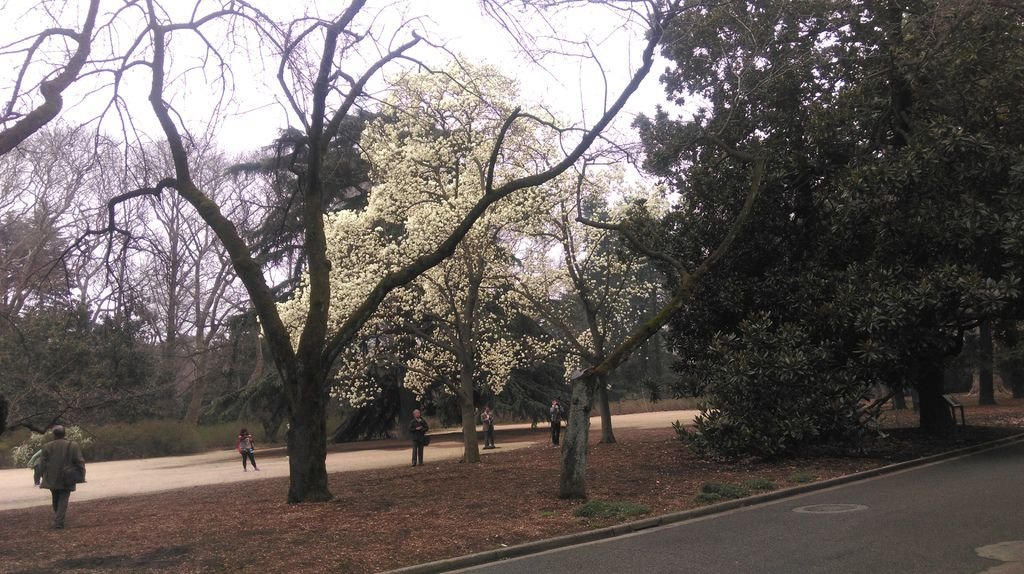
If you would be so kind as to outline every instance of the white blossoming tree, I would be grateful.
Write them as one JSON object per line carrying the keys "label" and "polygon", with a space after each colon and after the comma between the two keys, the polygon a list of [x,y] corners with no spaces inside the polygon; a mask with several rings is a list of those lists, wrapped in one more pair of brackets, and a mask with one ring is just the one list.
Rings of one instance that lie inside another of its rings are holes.
{"label": "white blossoming tree", "polygon": [[572,395],[569,407],[569,419],[561,452],[559,496],[563,498],[586,498],[586,475],[590,417],[594,393],[608,375],[628,359],[631,353],[649,339],[668,322],[671,317],[686,305],[703,276],[726,254],[751,214],[760,190],[766,161],[756,148],[752,151],[734,149],[719,143],[731,160],[749,166],[750,190],[743,205],[723,239],[703,260],[693,263],[676,259],[661,248],[668,239],[664,231],[647,210],[638,209],[622,222],[593,219],[585,213],[577,212],[576,220],[591,227],[617,232],[635,249],[653,262],[657,263],[666,276],[665,299],[660,308],[651,316],[626,324],[626,335],[610,347],[597,363],[587,366],[572,376]]}
{"label": "white blossoming tree", "polygon": [[[627,183],[621,169],[588,170],[584,168],[575,180],[562,178],[559,192],[547,195],[548,204],[533,231],[531,247],[522,254],[525,272],[519,276],[515,293],[522,307],[540,320],[566,359],[566,379],[571,380],[574,374],[599,364],[607,357],[608,352],[626,337],[630,326],[643,322],[645,311],[654,312],[649,306],[636,305],[637,301],[648,299],[651,293],[660,291],[656,272],[647,258],[627,248],[616,231],[583,224],[579,218],[620,220],[628,206],[638,201],[655,214],[664,212],[666,202],[655,193]],[[596,385],[596,395],[601,408],[601,443],[615,443],[609,407],[607,374],[601,374]],[[619,200],[615,205],[608,204],[615,194]]]}
{"label": "white blossoming tree", "polygon": [[[565,131],[546,119],[522,113],[518,108],[503,114],[499,131],[484,144],[491,150],[477,171],[483,174],[483,192],[477,197],[462,195],[447,199],[435,209],[411,212],[400,230],[377,225],[368,228],[366,215],[350,213],[325,214],[323,208],[324,177],[319,169],[326,148],[369,80],[384,65],[410,49],[418,40],[393,48],[359,77],[343,73],[337,66],[348,61],[338,38],[359,39],[361,34],[347,34],[362,3],[355,2],[337,19],[313,25],[317,34],[300,36],[303,42],[324,38],[316,80],[301,85],[311,105],[302,110],[307,138],[309,165],[300,186],[308,267],[305,288],[293,304],[281,309],[272,297],[261,269],[249,254],[248,246],[190,177],[186,152],[173,117],[162,103],[166,55],[159,49],[153,65],[155,79],[151,101],[172,146],[177,174],[174,185],[221,237],[253,302],[274,361],[282,377],[290,408],[289,433],[290,501],[325,500],[333,497],[327,485],[327,411],[336,359],[358,342],[359,333],[389,296],[450,257],[484,215],[506,197],[548,183],[576,164],[622,108],[651,68],[653,53],[667,18],[672,16],[652,5],[647,40],[640,58],[641,64],[623,90],[591,126]],[[563,135],[560,159],[555,163],[517,164],[530,170],[506,170],[502,163],[517,138],[544,131]],[[411,172],[406,190],[408,205],[433,200],[429,190],[421,192]],[[339,248],[344,254],[341,261],[353,261],[342,285],[332,278],[332,269],[342,263],[330,253]],[[164,46],[170,28],[160,26],[155,33],[155,46]],[[351,237],[370,234],[370,240],[351,241]],[[406,230],[429,229],[433,232],[406,233]],[[298,89],[289,98],[298,102]],[[359,250],[373,250],[371,258]]]}
{"label": "white blossoming tree", "polygon": [[[410,74],[396,81],[386,102],[389,112],[366,128],[361,143],[374,185],[365,211],[331,219],[328,227],[333,290],[349,299],[333,306],[339,321],[383,273],[409,265],[430,250],[465,210],[486,196],[489,164],[512,176],[549,168],[559,160],[552,143],[545,144],[546,132],[524,123],[504,131],[505,150],[492,161],[493,144],[510,112],[517,89],[513,82],[491,68],[460,65],[439,73]],[[462,419],[466,462],[479,462],[474,392],[499,393],[516,365],[525,361],[535,342],[509,335],[508,322],[515,317],[506,298],[512,284],[512,243],[523,223],[539,212],[543,187],[523,191],[485,211],[451,256],[404,288],[390,295],[376,318],[365,324],[359,336],[366,344],[349,347],[343,355],[334,394],[354,406],[364,402],[376,391],[376,383],[367,374],[372,364],[400,365],[405,373],[404,385],[421,397],[431,388],[457,396]],[[394,348],[400,334],[415,341],[412,350],[401,355]]]}

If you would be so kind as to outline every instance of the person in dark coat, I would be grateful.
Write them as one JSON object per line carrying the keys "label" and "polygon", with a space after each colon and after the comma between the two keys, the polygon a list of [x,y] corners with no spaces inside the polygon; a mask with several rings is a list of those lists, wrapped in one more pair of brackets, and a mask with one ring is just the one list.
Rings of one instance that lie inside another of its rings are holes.
{"label": "person in dark coat", "polygon": [[57,425],[52,430],[54,440],[43,446],[40,464],[42,471],[41,487],[51,490],[52,506],[54,513],[53,527],[57,529],[63,529],[70,496],[70,493],[76,490],[76,483],[65,483],[64,467],[69,464],[78,466],[84,475],[85,462],[79,445],[75,442],[65,439],[65,430],[63,426]]}
{"label": "person in dark coat", "polygon": [[556,446],[559,445],[560,432],[561,428],[561,421],[563,417],[563,411],[559,403],[558,399],[552,399],[552,403],[550,408],[551,436],[552,444]]}
{"label": "person in dark coat", "polygon": [[421,411],[417,409],[413,411],[413,418],[409,426],[409,432],[412,438],[412,466],[423,465],[423,461],[424,447],[427,442],[426,434],[429,429],[428,425],[421,415]]}

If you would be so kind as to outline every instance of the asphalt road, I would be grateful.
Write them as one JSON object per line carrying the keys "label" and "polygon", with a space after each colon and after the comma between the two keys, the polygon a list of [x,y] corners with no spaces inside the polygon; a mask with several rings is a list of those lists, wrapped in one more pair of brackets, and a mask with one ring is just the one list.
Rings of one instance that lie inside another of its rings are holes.
{"label": "asphalt road", "polygon": [[805,573],[850,574],[926,574],[947,573],[1024,574],[1024,441],[1018,443],[823,490],[626,535],[463,570],[481,574],[540,572],[547,574],[576,573],[796,574]]}

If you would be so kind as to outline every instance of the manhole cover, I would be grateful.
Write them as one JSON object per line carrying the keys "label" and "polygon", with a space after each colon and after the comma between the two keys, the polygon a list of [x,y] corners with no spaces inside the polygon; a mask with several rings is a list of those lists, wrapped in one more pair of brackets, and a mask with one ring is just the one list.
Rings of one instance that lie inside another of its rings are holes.
{"label": "manhole cover", "polygon": [[853,504],[818,504],[794,508],[793,512],[804,513],[827,514],[838,513],[854,512],[868,509],[866,505]]}

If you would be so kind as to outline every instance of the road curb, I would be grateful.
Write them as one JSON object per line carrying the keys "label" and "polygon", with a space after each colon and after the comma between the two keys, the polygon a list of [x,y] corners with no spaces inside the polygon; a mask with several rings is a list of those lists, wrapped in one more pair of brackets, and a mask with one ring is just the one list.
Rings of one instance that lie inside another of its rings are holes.
{"label": "road curb", "polygon": [[800,485],[779,490],[674,513],[667,514],[594,530],[566,535],[412,566],[390,571],[386,574],[436,574],[509,559],[588,542],[613,538],[656,527],[679,523],[729,511],[765,503],[901,471],[986,450],[997,448],[1024,440],[1024,432],[1015,435],[947,452],[893,464],[804,485]]}

